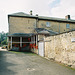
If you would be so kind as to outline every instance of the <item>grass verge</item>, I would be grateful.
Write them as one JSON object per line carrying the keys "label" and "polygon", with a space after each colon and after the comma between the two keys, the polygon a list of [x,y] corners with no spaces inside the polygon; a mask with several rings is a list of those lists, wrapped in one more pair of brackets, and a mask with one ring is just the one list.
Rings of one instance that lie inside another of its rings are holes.
{"label": "grass verge", "polygon": [[22,52],[12,51],[8,51],[10,52],[18,54],[26,54],[33,55],[37,55],[37,54],[30,52]]}

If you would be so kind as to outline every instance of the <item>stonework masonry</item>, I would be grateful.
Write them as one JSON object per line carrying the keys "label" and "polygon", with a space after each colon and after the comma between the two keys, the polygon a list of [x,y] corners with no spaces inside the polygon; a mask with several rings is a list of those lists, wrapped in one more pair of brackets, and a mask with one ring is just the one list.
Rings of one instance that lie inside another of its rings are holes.
{"label": "stonework masonry", "polygon": [[[73,39],[71,38],[75,38],[75,30],[74,32],[75,28],[75,21],[73,20],[59,19],[53,18],[55,19],[51,18],[49,19],[46,17],[47,18],[43,17],[40,18],[40,16],[36,17],[35,15],[34,17],[30,15],[26,15],[26,14],[20,13],[19,16],[17,15],[9,15],[8,22],[9,20],[8,24],[9,22],[9,36],[10,34],[19,33],[37,33],[35,30],[35,28],[42,28],[56,32],[60,33],[58,34],[60,35],[50,36],[48,37],[44,35],[38,35],[37,39],[36,43],[37,41],[37,47],[38,45],[38,41],[41,40],[43,41],[45,36],[45,40],[44,44],[45,43],[44,45],[45,49],[44,53],[45,51],[45,57],[58,61],[65,64],[70,65],[73,67],[75,66],[75,42],[70,41]],[[38,55],[39,51],[39,46],[38,49],[32,49],[32,52],[37,53]],[[12,44],[10,36],[9,39],[9,47],[10,45],[10,41]],[[21,16],[20,14],[21,14],[23,15]],[[72,32],[69,32],[70,31]],[[64,34],[61,34],[62,33]]]}
{"label": "stonework masonry", "polygon": [[33,33],[34,31],[34,30],[36,23],[36,19],[30,18],[16,17],[10,17],[9,20],[9,34],[18,33]]}
{"label": "stonework masonry", "polygon": [[[72,23],[62,22],[50,21],[42,20],[37,21],[39,22],[38,28],[43,28],[54,31],[60,33],[61,33],[73,30],[74,28],[75,30],[75,24]],[[46,24],[48,21],[50,23],[50,27],[47,27]],[[70,28],[66,28],[66,24],[69,24],[70,26]]]}
{"label": "stonework masonry", "polygon": [[[75,23],[59,22],[54,21],[42,20],[38,20],[38,21],[34,18],[29,18],[25,17],[27,18],[23,17],[16,17],[10,16],[9,19],[9,34],[18,33],[34,33],[34,29],[37,28],[44,28],[48,30],[51,30],[56,32],[61,33],[69,31],[75,30]],[[66,24],[69,24],[70,26],[70,28],[66,28]],[[50,25],[51,26],[47,27],[46,23],[49,22]]]}
{"label": "stonework masonry", "polygon": [[71,31],[73,32],[65,33],[58,35],[47,37],[45,39],[45,57],[50,58],[48,59],[52,59],[59,62],[69,65],[73,68],[75,68],[75,41],[73,42],[74,41],[70,41],[74,38],[75,40],[75,31]]}

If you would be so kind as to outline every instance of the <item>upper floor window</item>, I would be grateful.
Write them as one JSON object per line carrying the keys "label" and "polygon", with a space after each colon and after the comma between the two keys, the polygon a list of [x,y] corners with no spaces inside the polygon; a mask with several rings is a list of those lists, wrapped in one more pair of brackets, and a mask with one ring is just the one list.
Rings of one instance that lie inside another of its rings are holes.
{"label": "upper floor window", "polygon": [[46,27],[50,27],[50,22],[46,22]]}
{"label": "upper floor window", "polygon": [[70,28],[70,25],[68,24],[66,24],[66,28]]}

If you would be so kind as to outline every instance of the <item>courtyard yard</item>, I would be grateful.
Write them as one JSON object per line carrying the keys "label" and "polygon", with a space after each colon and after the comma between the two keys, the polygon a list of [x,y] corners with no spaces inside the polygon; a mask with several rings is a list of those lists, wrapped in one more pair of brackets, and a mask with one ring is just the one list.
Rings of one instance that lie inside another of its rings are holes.
{"label": "courtyard yard", "polygon": [[64,66],[60,64],[50,60],[48,60],[33,53],[23,52],[25,53],[21,52],[18,52],[8,51],[4,49],[3,51],[0,47],[0,75],[75,75],[75,70],[72,69]]}

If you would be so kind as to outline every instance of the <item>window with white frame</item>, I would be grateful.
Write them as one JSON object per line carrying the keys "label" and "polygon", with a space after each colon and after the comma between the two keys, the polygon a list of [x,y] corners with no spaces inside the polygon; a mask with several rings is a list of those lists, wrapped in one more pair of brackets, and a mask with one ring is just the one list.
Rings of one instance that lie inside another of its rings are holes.
{"label": "window with white frame", "polygon": [[70,28],[70,24],[66,24],[66,28]]}
{"label": "window with white frame", "polygon": [[50,22],[46,22],[46,27],[50,27]]}

